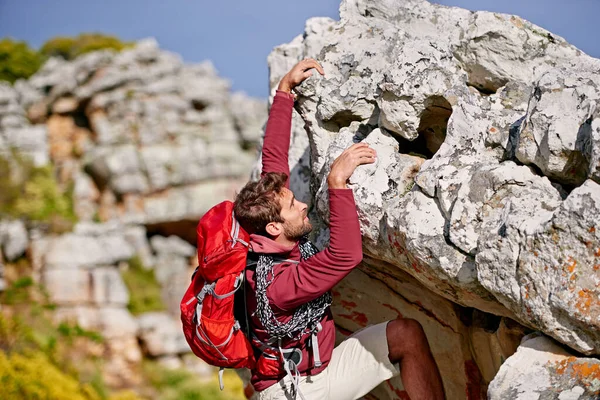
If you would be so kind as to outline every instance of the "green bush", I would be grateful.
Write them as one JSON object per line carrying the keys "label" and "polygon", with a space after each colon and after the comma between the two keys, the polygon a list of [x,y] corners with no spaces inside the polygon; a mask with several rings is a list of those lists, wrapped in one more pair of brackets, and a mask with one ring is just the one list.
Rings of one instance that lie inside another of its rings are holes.
{"label": "green bush", "polygon": [[47,357],[41,352],[31,352],[26,356],[19,354],[12,354],[8,356],[0,351],[0,382],[2,382],[2,398],[8,400],[38,399],[57,400],[69,399],[74,400],[100,400],[100,396],[88,384],[82,384],[72,377],[66,374],[49,361]]}
{"label": "green bush", "polygon": [[18,79],[27,79],[37,71],[42,65],[44,61],[44,56],[32,49],[24,41],[16,41],[9,38],[0,39],[0,80],[4,80],[13,83]]}
{"label": "green bush", "polygon": [[154,271],[144,267],[140,259],[137,256],[130,259],[128,263],[129,266],[127,270],[122,272],[122,276],[130,294],[128,308],[132,314],[137,315],[147,312],[154,311],[161,311],[166,309],[161,296],[161,289],[160,285],[155,278]]}
{"label": "green bush", "polygon": [[105,49],[111,49],[116,51],[120,51],[133,45],[131,43],[123,42],[114,36],[97,33],[84,33],[74,37],[57,37],[49,40],[40,48],[40,53],[45,56],[59,56],[67,60],[71,60],[83,54],[94,51]]}
{"label": "green bush", "polygon": [[27,43],[9,38],[0,39],[0,79],[12,83],[19,79],[27,79],[41,68],[44,62],[51,56],[57,56],[68,60],[72,60],[85,53],[106,49],[118,51],[134,46],[134,42],[124,42],[114,36],[97,33],[84,33],[74,37],[56,37],[49,40],[37,51],[29,47]]}
{"label": "green bush", "polygon": [[72,188],[64,191],[60,189],[55,177],[53,168],[49,166],[41,167],[35,167],[31,161],[13,151],[13,157],[9,159],[0,157],[0,188],[0,217],[4,216],[16,218],[25,218],[30,220],[48,222],[57,228],[53,231],[62,231],[69,230],[76,219],[73,209]]}
{"label": "green bush", "polygon": [[[140,400],[130,391],[111,394],[104,381],[101,372],[102,360],[90,350],[94,344],[103,343],[104,339],[99,333],[87,330],[72,322],[62,322],[58,324],[53,322],[53,309],[44,290],[29,277],[25,275],[13,280],[7,290],[0,294],[0,393],[0,398],[9,400],[26,399],[77,399],[100,400]],[[8,264],[6,268],[13,268],[13,264]]]}

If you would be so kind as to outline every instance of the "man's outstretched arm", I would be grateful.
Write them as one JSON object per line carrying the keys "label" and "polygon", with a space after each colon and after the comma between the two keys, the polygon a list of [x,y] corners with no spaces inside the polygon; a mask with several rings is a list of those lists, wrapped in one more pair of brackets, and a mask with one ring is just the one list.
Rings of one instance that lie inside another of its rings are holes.
{"label": "man's outstretched arm", "polygon": [[268,296],[277,307],[283,310],[291,310],[318,297],[332,288],[358,265],[362,259],[362,240],[359,222],[352,190],[346,187],[346,182],[358,166],[375,162],[376,152],[364,143],[357,143],[345,150],[333,163],[327,181],[329,189],[330,219],[330,242],[328,247],[312,257],[302,261],[298,264],[289,266],[276,276],[267,290]]}
{"label": "man's outstretched arm", "polygon": [[288,181],[285,187],[289,186],[289,171],[288,154],[290,143],[292,111],[293,111],[294,97],[290,91],[312,75],[311,69],[316,69],[321,75],[325,75],[322,68],[314,59],[305,59],[296,64],[282,79],[279,85],[270,111],[266,129],[262,153],[262,172],[261,176],[269,172],[284,172],[288,177]]}

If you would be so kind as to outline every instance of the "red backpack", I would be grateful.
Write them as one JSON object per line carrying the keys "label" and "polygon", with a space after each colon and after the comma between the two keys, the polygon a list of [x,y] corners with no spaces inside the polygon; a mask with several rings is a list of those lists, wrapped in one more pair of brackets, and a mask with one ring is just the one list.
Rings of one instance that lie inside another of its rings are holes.
{"label": "red backpack", "polygon": [[246,265],[249,242],[249,235],[241,228],[234,215],[232,202],[225,201],[210,209],[200,220],[197,228],[198,266],[192,277],[192,281],[181,301],[180,307],[184,333],[191,350],[199,357],[211,365],[227,368],[254,368],[255,362],[252,346],[234,315],[234,294],[244,283],[244,270]]}

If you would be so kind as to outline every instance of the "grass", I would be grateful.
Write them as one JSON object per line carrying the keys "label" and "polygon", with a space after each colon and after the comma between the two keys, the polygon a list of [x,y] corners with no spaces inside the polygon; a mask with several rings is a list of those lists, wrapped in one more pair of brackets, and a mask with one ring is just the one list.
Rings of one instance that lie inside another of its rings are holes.
{"label": "grass", "polygon": [[[9,400],[36,399],[113,400],[113,396],[103,382],[101,373],[102,361],[98,355],[93,354],[92,349],[103,343],[104,339],[99,333],[85,329],[73,322],[54,323],[53,318],[54,305],[50,302],[43,288],[36,284],[31,277],[31,268],[22,260],[17,264],[6,264],[11,280],[9,287],[0,294],[0,380],[2,388],[1,398]],[[120,395],[133,399],[128,392]]]}
{"label": "grass", "polygon": [[21,218],[33,221],[39,221],[48,223],[52,232],[61,233],[70,230],[77,219],[74,211],[72,194],[74,185],[70,184],[65,188],[61,188],[56,180],[54,170],[51,166],[36,167],[31,160],[13,150],[11,157],[0,157],[0,195],[0,217]]}
{"label": "grass", "polygon": [[137,315],[147,312],[154,311],[162,311],[166,309],[161,296],[161,289],[160,284],[156,281],[153,270],[144,267],[139,257],[135,256],[128,261],[128,269],[122,272],[123,279],[129,291],[130,297],[128,308],[132,314]]}

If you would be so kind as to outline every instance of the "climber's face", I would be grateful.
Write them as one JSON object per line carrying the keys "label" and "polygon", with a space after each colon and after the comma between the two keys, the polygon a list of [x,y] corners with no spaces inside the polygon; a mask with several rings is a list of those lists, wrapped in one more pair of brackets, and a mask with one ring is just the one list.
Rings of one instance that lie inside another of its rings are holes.
{"label": "climber's face", "polygon": [[280,194],[281,214],[280,214],[283,220],[282,227],[283,234],[288,241],[294,242],[311,232],[312,226],[307,216],[308,210],[307,204],[297,200],[292,191],[286,188],[283,188]]}

